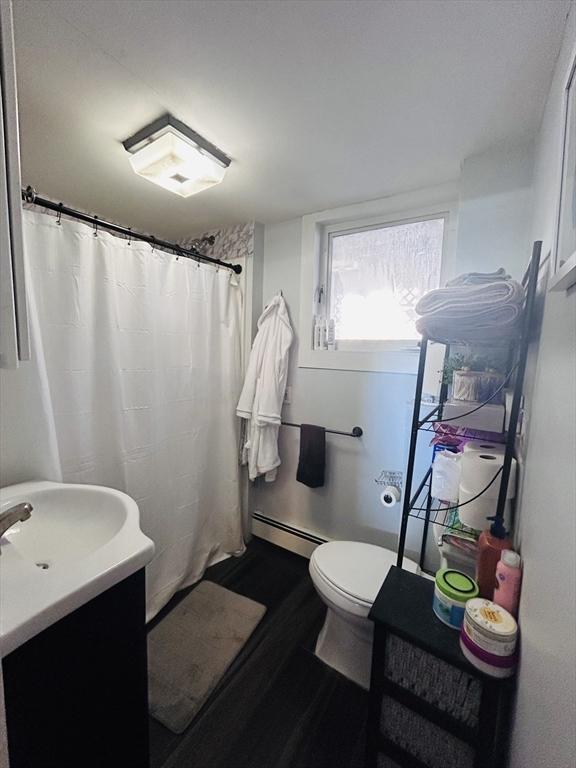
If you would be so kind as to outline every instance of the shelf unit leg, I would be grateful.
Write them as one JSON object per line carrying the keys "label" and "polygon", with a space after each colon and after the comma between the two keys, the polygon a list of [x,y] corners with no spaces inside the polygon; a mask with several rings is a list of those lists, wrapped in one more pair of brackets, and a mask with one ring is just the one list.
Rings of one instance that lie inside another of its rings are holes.
{"label": "shelf unit leg", "polygon": [[[426,550],[426,545],[429,527],[432,500],[431,487],[429,487],[426,499],[426,509],[424,522],[423,526],[421,547],[420,551],[419,564],[420,568],[424,571]],[[430,482],[431,484],[431,477]]]}
{"label": "shelf unit leg", "polygon": [[537,288],[542,241],[534,242],[528,280],[518,364],[514,385],[514,391],[507,434],[505,456],[502,471],[497,506],[496,517],[502,520],[506,503],[508,486],[517,434],[517,428],[523,389],[523,385],[528,353],[536,292]]}
{"label": "shelf unit leg", "polygon": [[450,355],[450,344],[445,344],[444,363],[442,373],[442,378],[440,390],[439,395],[439,403],[440,405],[437,420],[441,420],[443,416],[444,405],[447,399],[448,395],[448,384],[445,380],[445,367],[449,359]]}
{"label": "shelf unit leg", "polygon": [[418,430],[419,420],[419,409],[418,405],[421,401],[428,341],[427,337],[423,335],[421,342],[415,393],[415,402],[413,414],[409,452],[404,489],[404,497],[398,547],[397,566],[402,567],[410,508],[410,499],[413,477]]}

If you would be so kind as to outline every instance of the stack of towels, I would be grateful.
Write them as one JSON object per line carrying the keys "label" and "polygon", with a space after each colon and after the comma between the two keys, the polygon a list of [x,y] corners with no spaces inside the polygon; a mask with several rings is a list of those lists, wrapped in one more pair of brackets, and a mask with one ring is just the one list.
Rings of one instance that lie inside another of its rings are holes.
{"label": "stack of towels", "polygon": [[414,308],[420,316],[416,322],[417,330],[434,340],[442,342],[479,342],[518,336],[524,300],[524,288],[501,269],[491,273],[469,273],[462,275],[447,283],[446,287],[430,291],[421,298]]}

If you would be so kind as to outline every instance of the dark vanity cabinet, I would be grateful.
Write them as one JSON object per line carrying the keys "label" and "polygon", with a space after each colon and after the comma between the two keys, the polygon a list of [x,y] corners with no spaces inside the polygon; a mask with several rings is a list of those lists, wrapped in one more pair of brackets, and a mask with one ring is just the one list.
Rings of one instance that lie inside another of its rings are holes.
{"label": "dark vanity cabinet", "polygon": [[375,626],[371,678],[366,767],[374,768],[506,768],[507,752],[514,679],[499,680],[486,676],[470,664],[461,653],[458,633],[438,620],[432,610],[434,582],[393,566],[373,605],[370,616]]}
{"label": "dark vanity cabinet", "polygon": [[10,768],[148,768],[147,661],[145,619],[145,580],[143,568],[73,612],[14,650],[2,660],[4,680]]}

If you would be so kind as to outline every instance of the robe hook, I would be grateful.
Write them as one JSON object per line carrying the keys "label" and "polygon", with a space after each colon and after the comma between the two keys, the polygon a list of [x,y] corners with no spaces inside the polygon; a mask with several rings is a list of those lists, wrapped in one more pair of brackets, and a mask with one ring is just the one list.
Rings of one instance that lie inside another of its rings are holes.
{"label": "robe hook", "polygon": [[25,202],[32,204],[35,202],[36,195],[36,191],[35,190],[32,186],[28,185],[26,188],[24,195]]}

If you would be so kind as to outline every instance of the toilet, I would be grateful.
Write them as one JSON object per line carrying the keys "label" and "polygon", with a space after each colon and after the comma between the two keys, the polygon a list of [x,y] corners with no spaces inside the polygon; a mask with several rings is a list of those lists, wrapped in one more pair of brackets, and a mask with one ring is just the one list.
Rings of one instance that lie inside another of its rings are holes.
{"label": "toilet", "polygon": [[[326,619],[317,640],[315,654],[324,662],[364,688],[369,689],[373,631],[373,624],[368,618],[368,614],[391,566],[396,564],[397,555],[390,550],[366,543],[346,541],[333,541],[320,545],[313,553],[310,560],[309,571],[316,590],[327,607]],[[403,568],[413,572],[419,571],[416,563],[404,557]]]}

